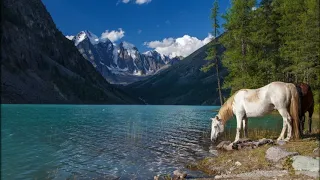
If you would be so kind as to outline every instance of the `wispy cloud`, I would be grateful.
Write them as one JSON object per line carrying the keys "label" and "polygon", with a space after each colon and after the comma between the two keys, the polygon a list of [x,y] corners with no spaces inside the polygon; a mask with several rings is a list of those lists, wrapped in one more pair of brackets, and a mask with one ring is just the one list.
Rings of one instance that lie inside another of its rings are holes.
{"label": "wispy cloud", "polygon": [[145,42],[144,45],[149,46],[147,47],[152,48],[161,54],[166,55],[171,57],[181,56],[185,57],[189,55],[193,52],[206,44],[210,42],[213,37],[210,33],[205,39],[201,40],[195,37],[192,37],[188,35],[184,35],[183,37],[175,38],[177,39],[171,38],[166,38],[161,41],[155,41]]}
{"label": "wispy cloud", "polygon": [[121,2],[126,4],[132,1],[135,1],[135,4],[140,4],[138,5],[147,4],[149,3],[153,0],[119,0],[117,3],[117,5]]}
{"label": "wispy cloud", "polygon": [[143,33],[142,32],[142,30],[140,29],[136,32],[139,34]]}
{"label": "wispy cloud", "polygon": [[164,22],[168,25],[170,25],[172,23],[168,20],[167,20]]}
{"label": "wispy cloud", "polygon": [[146,4],[151,2],[153,0],[136,0],[136,2],[134,3],[142,5],[140,4]]}
{"label": "wispy cloud", "polygon": [[118,31],[114,30],[113,30],[109,32],[109,30],[107,30],[101,34],[101,35],[100,39],[103,40],[107,38],[112,42],[114,42],[124,37],[125,31],[122,30],[122,28],[119,28]]}

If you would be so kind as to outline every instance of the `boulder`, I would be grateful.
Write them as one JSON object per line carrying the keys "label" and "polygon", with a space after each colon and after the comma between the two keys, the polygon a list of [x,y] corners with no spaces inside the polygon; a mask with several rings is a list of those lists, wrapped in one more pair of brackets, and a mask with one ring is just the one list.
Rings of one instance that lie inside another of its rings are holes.
{"label": "boulder", "polygon": [[224,141],[220,142],[217,146],[218,149],[223,149],[228,151],[233,150],[233,143],[230,142],[232,141]]}
{"label": "boulder", "polygon": [[276,146],[274,147],[270,147],[266,152],[266,156],[265,156],[267,160],[268,160],[275,163],[282,159],[286,157],[297,155],[298,155],[298,152],[289,152],[281,148],[281,147]]}
{"label": "boulder", "polygon": [[227,145],[231,144],[231,141],[224,141],[220,142],[217,146],[218,149],[221,149],[225,146],[223,145]]}
{"label": "boulder", "polygon": [[178,179],[184,179],[187,175],[187,173],[185,172],[183,172],[179,170],[175,170],[173,173],[177,180]]}
{"label": "boulder", "polygon": [[302,171],[306,171],[319,172],[319,160],[308,156],[299,156],[301,155],[292,157],[293,163],[292,162],[292,166],[295,170]]}
{"label": "boulder", "polygon": [[266,144],[274,144],[273,140],[271,139],[266,139],[264,138],[257,141],[253,141],[245,138],[246,139],[240,139],[236,142],[231,143],[230,141],[224,141],[220,142],[217,146],[218,149],[222,149],[230,151],[231,150],[249,149],[253,149],[263,145]]}
{"label": "boulder", "polygon": [[319,172],[305,171],[295,171],[295,174],[298,175],[302,174],[307,176],[315,178],[319,178]]}

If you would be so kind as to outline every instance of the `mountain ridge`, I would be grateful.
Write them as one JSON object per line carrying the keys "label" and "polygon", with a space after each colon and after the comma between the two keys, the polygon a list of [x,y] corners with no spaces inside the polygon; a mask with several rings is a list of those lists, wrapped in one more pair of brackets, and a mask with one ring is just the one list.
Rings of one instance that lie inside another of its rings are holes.
{"label": "mountain ridge", "polygon": [[40,0],[18,0],[14,1],[6,0],[1,0],[3,13],[1,37],[2,43],[6,45],[1,47],[1,97],[2,103],[36,103],[40,104],[44,103],[71,104],[120,104],[143,103],[137,99],[133,98],[121,90],[109,84],[92,66],[87,60],[85,60],[71,42],[65,38],[63,34],[58,30],[46,8]]}
{"label": "mountain ridge", "polygon": [[[205,73],[200,70],[203,65],[207,63],[206,59],[206,52],[213,42],[211,42],[197,50],[179,62],[157,74],[145,80],[136,82],[122,88],[132,95],[142,99],[148,104],[165,105],[220,105],[219,95],[217,89],[217,79],[215,74],[215,68],[206,73]],[[223,83],[223,78],[227,74],[227,70],[220,65],[220,79]],[[223,45],[219,45],[219,55],[223,54],[224,49]],[[224,90],[222,95],[226,96],[229,94],[228,90]]]}
{"label": "mountain ridge", "polygon": [[165,68],[173,64],[178,62],[181,58],[180,57],[170,58],[167,56],[161,54],[154,50],[142,53],[132,44],[128,42],[123,41],[118,44],[113,43],[107,38],[99,38],[91,32],[87,30],[84,31],[80,31],[76,36],[74,36],[71,40],[78,49],[85,59],[91,62],[94,67],[98,70],[107,81],[113,84],[130,84],[130,83],[145,79],[157,73],[160,69]]}

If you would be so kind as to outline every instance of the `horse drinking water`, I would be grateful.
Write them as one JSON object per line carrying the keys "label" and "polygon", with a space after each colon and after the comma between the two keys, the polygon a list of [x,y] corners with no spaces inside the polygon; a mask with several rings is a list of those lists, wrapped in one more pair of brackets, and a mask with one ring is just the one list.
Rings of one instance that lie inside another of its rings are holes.
{"label": "horse drinking water", "polygon": [[234,142],[238,141],[240,137],[240,129],[243,124],[244,137],[248,137],[248,117],[257,117],[262,116],[274,110],[275,108],[279,112],[283,119],[283,127],[278,140],[283,140],[286,129],[287,129],[287,136],[285,140],[289,141],[292,135],[292,129],[294,132],[294,138],[300,138],[299,127],[299,96],[295,85],[291,83],[277,82],[273,82],[258,89],[242,89],[233,94],[222,106],[219,111],[216,117],[212,118],[211,140],[215,141],[219,134],[224,131],[224,127],[226,123],[234,114],[236,117],[237,123],[236,136]]}

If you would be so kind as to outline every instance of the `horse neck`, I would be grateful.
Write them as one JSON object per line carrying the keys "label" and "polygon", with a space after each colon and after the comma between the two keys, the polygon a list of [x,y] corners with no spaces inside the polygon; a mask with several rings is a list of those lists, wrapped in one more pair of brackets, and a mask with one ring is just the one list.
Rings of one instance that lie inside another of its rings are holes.
{"label": "horse neck", "polygon": [[227,121],[231,119],[233,115],[232,105],[227,106],[229,107],[225,107],[221,108],[217,116],[220,118],[218,119],[221,119],[224,125],[225,125]]}

